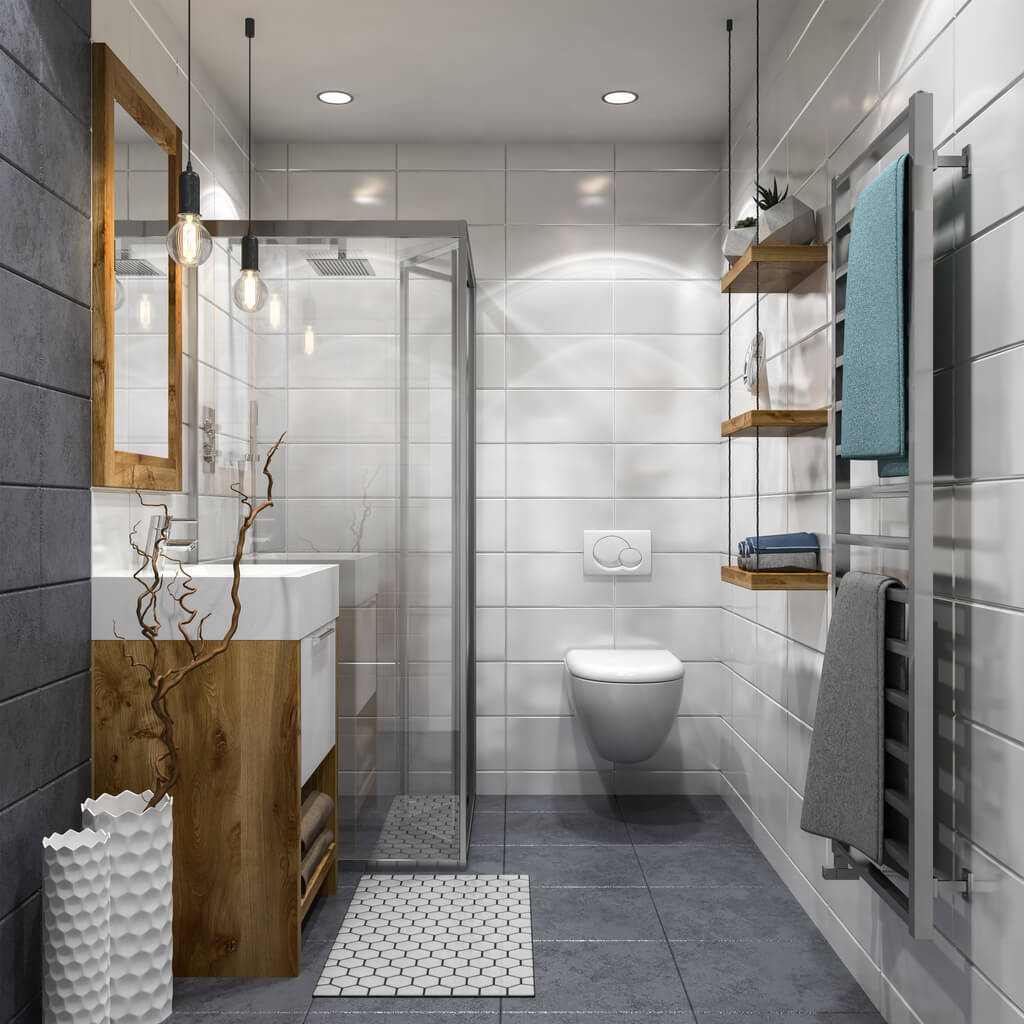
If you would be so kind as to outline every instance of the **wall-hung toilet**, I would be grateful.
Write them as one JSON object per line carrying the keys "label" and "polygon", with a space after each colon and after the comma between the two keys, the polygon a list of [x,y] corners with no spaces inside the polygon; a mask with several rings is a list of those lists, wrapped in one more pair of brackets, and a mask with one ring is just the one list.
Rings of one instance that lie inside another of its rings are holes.
{"label": "wall-hung toilet", "polygon": [[637,649],[574,649],[566,654],[565,665],[573,707],[596,751],[607,760],[620,763],[634,763],[646,760],[658,750],[670,732],[681,702],[684,666],[670,651]]}

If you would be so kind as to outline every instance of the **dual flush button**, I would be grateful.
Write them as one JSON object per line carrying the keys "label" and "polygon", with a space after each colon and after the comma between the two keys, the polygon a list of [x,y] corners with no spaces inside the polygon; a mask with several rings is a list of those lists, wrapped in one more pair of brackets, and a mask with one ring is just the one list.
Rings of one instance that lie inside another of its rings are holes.
{"label": "dual flush button", "polygon": [[649,576],[651,572],[651,530],[585,530],[583,549],[584,575],[616,575]]}

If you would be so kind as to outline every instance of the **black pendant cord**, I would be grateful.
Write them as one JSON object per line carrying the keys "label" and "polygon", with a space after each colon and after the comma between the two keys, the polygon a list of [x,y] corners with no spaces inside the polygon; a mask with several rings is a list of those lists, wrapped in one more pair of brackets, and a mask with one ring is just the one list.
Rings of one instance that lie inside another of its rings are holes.
{"label": "black pendant cord", "polygon": [[[755,184],[756,208],[755,244],[760,244],[760,195],[759,190],[760,160],[759,156],[760,126],[760,0],[755,0]],[[755,353],[756,381],[755,408],[760,410],[760,394],[762,383],[762,348],[760,328],[760,299],[759,262],[755,261]],[[760,541],[760,426],[755,426],[755,568],[759,570]]]}
{"label": "black pendant cord", "polygon": [[248,40],[248,140],[247,144],[248,150],[248,233],[252,234],[252,81],[253,77],[252,70],[252,42],[254,35],[254,19],[248,17],[245,22],[245,29]]}
{"label": "black pendant cord", "polygon": [[[727,92],[728,113],[727,154],[727,215],[726,232],[732,223],[731,210],[732,166],[732,41],[733,21],[730,17],[726,22],[727,42],[728,87]],[[727,295],[727,418],[731,419],[732,413],[732,293],[731,288]],[[731,432],[727,438],[728,482],[727,527],[727,549],[728,565],[732,565],[732,439]]]}
{"label": "black pendant cord", "polygon": [[191,80],[191,0],[188,0],[187,7],[187,147],[188,153],[187,170],[192,171],[191,126],[191,95],[192,91]]}

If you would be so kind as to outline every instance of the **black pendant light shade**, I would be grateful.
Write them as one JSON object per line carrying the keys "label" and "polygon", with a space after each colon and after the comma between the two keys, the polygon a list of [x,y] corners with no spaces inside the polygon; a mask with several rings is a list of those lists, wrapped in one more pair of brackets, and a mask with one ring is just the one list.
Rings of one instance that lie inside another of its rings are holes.
{"label": "black pendant light shade", "polygon": [[255,32],[255,22],[253,18],[245,18],[245,35],[248,40],[249,80],[248,99],[248,160],[249,166],[248,183],[248,230],[241,242],[241,267],[240,274],[233,287],[233,299],[236,306],[248,313],[255,313],[264,307],[268,296],[268,288],[259,273],[259,241],[252,231],[252,44]]}

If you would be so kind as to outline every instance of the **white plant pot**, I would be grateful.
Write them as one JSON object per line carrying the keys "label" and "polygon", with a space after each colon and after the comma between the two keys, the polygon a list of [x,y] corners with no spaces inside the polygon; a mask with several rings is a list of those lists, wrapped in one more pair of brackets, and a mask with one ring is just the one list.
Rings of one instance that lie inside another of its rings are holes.
{"label": "white plant pot", "polygon": [[755,226],[745,228],[734,228],[727,231],[723,247],[723,254],[729,263],[731,265],[742,256],[754,241],[756,230]]}
{"label": "white plant pot", "polygon": [[146,809],[153,792],[138,794],[129,791],[88,800],[82,806],[84,824],[110,834],[110,1018],[118,1024],[159,1024],[171,1016],[173,990],[172,947],[172,797],[167,796],[154,808]]}
{"label": "white plant pot", "polygon": [[109,835],[105,832],[71,830],[43,838],[43,1017],[45,1024],[110,1024],[109,970],[110,966],[110,933],[109,910],[110,884]]}
{"label": "white plant pot", "polygon": [[815,215],[813,210],[795,197],[789,197],[767,210],[762,211],[760,221],[760,240],[762,244],[795,245],[809,244],[815,237]]}

